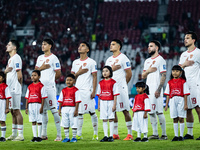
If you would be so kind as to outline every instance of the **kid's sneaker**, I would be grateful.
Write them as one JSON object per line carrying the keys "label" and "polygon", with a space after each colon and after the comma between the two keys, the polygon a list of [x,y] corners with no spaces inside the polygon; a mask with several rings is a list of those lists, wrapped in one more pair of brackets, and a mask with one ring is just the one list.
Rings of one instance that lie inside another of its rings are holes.
{"label": "kid's sneaker", "polygon": [[0,140],[0,142],[5,142],[7,140],[3,137],[1,137]]}
{"label": "kid's sneaker", "polygon": [[21,136],[17,136],[16,138],[11,141],[24,141],[24,137]]}
{"label": "kid's sneaker", "polygon": [[10,135],[7,139],[6,137],[6,140],[14,140],[17,136]]}
{"label": "kid's sneaker", "polygon": [[93,139],[91,140],[98,140],[98,135],[93,135]]}
{"label": "kid's sneaker", "polygon": [[37,142],[37,137],[32,137],[34,138],[30,141],[33,142]]}
{"label": "kid's sneaker", "polygon": [[113,139],[120,139],[119,135],[117,134],[118,135],[114,134],[113,135]]}
{"label": "kid's sneaker", "polygon": [[76,139],[79,140],[83,139],[83,137],[82,136],[78,136],[77,134]]}
{"label": "kid's sneaker", "polygon": [[77,139],[76,138],[72,138],[70,142],[77,142]]}
{"label": "kid's sneaker", "polygon": [[70,139],[69,138],[65,138],[62,142],[70,142]]}

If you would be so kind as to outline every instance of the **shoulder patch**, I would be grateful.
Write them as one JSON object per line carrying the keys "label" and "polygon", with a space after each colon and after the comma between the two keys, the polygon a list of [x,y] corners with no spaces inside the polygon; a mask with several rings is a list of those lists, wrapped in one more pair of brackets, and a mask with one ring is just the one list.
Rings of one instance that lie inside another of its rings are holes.
{"label": "shoulder patch", "polygon": [[130,62],[126,62],[127,67],[130,67]]}

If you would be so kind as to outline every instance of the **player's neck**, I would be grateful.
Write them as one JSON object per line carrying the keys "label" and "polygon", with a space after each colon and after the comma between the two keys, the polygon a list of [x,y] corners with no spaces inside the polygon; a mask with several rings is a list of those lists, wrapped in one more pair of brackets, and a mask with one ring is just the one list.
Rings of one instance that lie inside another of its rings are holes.
{"label": "player's neck", "polygon": [[39,81],[34,81],[36,82],[32,82],[35,84],[39,83]]}
{"label": "player's neck", "polygon": [[196,46],[194,45],[190,45],[192,46],[188,47],[188,51],[193,51],[194,50]]}
{"label": "player's neck", "polygon": [[105,77],[107,78],[103,78],[106,80],[110,80],[110,77]]}
{"label": "player's neck", "polygon": [[113,57],[116,57],[122,52],[118,51],[114,51],[113,53]]}
{"label": "player's neck", "polygon": [[16,51],[15,50],[11,50],[13,51],[9,52],[10,57],[14,56],[16,53]]}
{"label": "player's neck", "polygon": [[155,54],[151,56],[151,58],[155,58],[160,54],[157,52],[155,52]]}
{"label": "player's neck", "polygon": [[85,54],[80,54],[80,60],[84,60],[88,57],[87,54],[88,53],[83,53]]}
{"label": "player's neck", "polygon": [[50,56],[52,54],[50,50],[49,51],[45,51],[44,54],[46,56]]}

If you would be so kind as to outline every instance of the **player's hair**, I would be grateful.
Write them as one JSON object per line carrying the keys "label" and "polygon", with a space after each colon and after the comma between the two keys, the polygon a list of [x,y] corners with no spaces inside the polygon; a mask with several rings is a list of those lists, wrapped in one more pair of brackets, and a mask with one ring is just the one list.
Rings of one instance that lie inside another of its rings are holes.
{"label": "player's hair", "polygon": [[158,48],[158,52],[161,48],[161,43],[159,41],[155,40],[152,40],[148,43],[154,43]]}
{"label": "player's hair", "polygon": [[[185,80],[186,80],[185,73],[183,69],[178,65],[174,65],[172,68],[172,70],[178,70],[182,72],[180,77],[184,79]],[[172,76],[172,72],[170,78],[171,79],[175,78]]]}
{"label": "player's hair", "polygon": [[80,43],[84,43],[88,48],[90,52],[91,50],[91,48],[88,42],[84,41]]}
{"label": "player's hair", "polygon": [[188,35],[186,34],[191,34],[192,39],[195,39],[195,41],[194,43],[195,45],[198,39],[198,37],[196,33],[192,31],[189,31],[185,34]]}
{"label": "player's hair", "polygon": [[73,74],[69,74],[65,77],[68,78],[66,77],[70,77],[74,79],[75,79],[75,76]]}
{"label": "player's hair", "polygon": [[13,45],[17,48],[15,49],[18,50],[20,46],[19,42],[17,40],[11,39],[10,41],[12,44]]}
{"label": "player's hair", "polygon": [[4,72],[0,71],[0,77],[1,75],[3,79],[3,83],[6,83],[6,76]]}
{"label": "player's hair", "polygon": [[119,44],[120,46],[120,50],[121,50],[123,45],[121,41],[118,39],[113,39],[111,42],[113,41]]}
{"label": "player's hair", "polygon": [[145,88],[144,93],[147,93],[145,94],[149,95],[149,89],[148,85],[145,84],[147,83],[142,82],[138,82],[134,85],[137,87],[140,87]]}
{"label": "player's hair", "polygon": [[[113,76],[113,72],[111,67],[109,66],[104,66],[102,70],[105,68],[107,68],[108,69],[110,73],[109,77],[111,78]],[[103,74],[101,78],[105,78],[103,76]]]}
{"label": "player's hair", "polygon": [[34,72],[38,74],[38,76],[41,76],[41,72],[38,70],[33,70],[32,73]]}
{"label": "player's hair", "polygon": [[53,40],[49,38],[46,38],[42,41],[45,42],[51,45],[52,46],[51,49],[54,45],[54,41]]}

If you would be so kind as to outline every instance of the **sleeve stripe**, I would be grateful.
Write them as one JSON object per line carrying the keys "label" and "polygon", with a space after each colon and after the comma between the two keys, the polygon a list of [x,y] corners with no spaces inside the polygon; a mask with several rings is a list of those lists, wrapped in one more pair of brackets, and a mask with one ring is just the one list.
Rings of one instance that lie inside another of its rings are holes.
{"label": "sleeve stripe", "polygon": [[43,99],[48,98],[48,96],[44,97],[41,98]]}
{"label": "sleeve stripe", "polygon": [[165,71],[161,71],[163,72],[159,72],[162,73],[167,72]]}
{"label": "sleeve stripe", "polygon": [[16,71],[17,71],[22,69],[16,69]]}
{"label": "sleeve stripe", "polygon": [[131,67],[127,68],[123,70],[131,69]]}
{"label": "sleeve stripe", "polygon": [[72,71],[70,72],[74,73],[76,72]]}
{"label": "sleeve stripe", "polygon": [[77,101],[74,103],[80,103],[82,101]]}
{"label": "sleeve stripe", "polygon": [[190,95],[190,93],[185,93],[187,94],[183,94],[186,95]]}
{"label": "sleeve stripe", "polygon": [[9,99],[13,97],[11,97],[6,97],[6,99]]}
{"label": "sleeve stripe", "polygon": [[120,93],[116,93],[118,94],[114,94],[114,96],[120,95]]}
{"label": "sleeve stripe", "polygon": [[53,71],[61,70],[61,68],[60,69],[56,69]]}
{"label": "sleeve stripe", "polygon": [[35,66],[35,68],[40,68],[37,66]]}
{"label": "sleeve stripe", "polygon": [[25,97],[25,99],[28,99],[28,97]]}
{"label": "sleeve stripe", "polygon": [[95,71],[91,73],[96,73],[98,71]]}
{"label": "sleeve stripe", "polygon": [[145,111],[152,111],[150,109],[146,109]]}
{"label": "sleeve stripe", "polygon": [[164,93],[164,95],[168,95],[169,96],[171,94]]}

